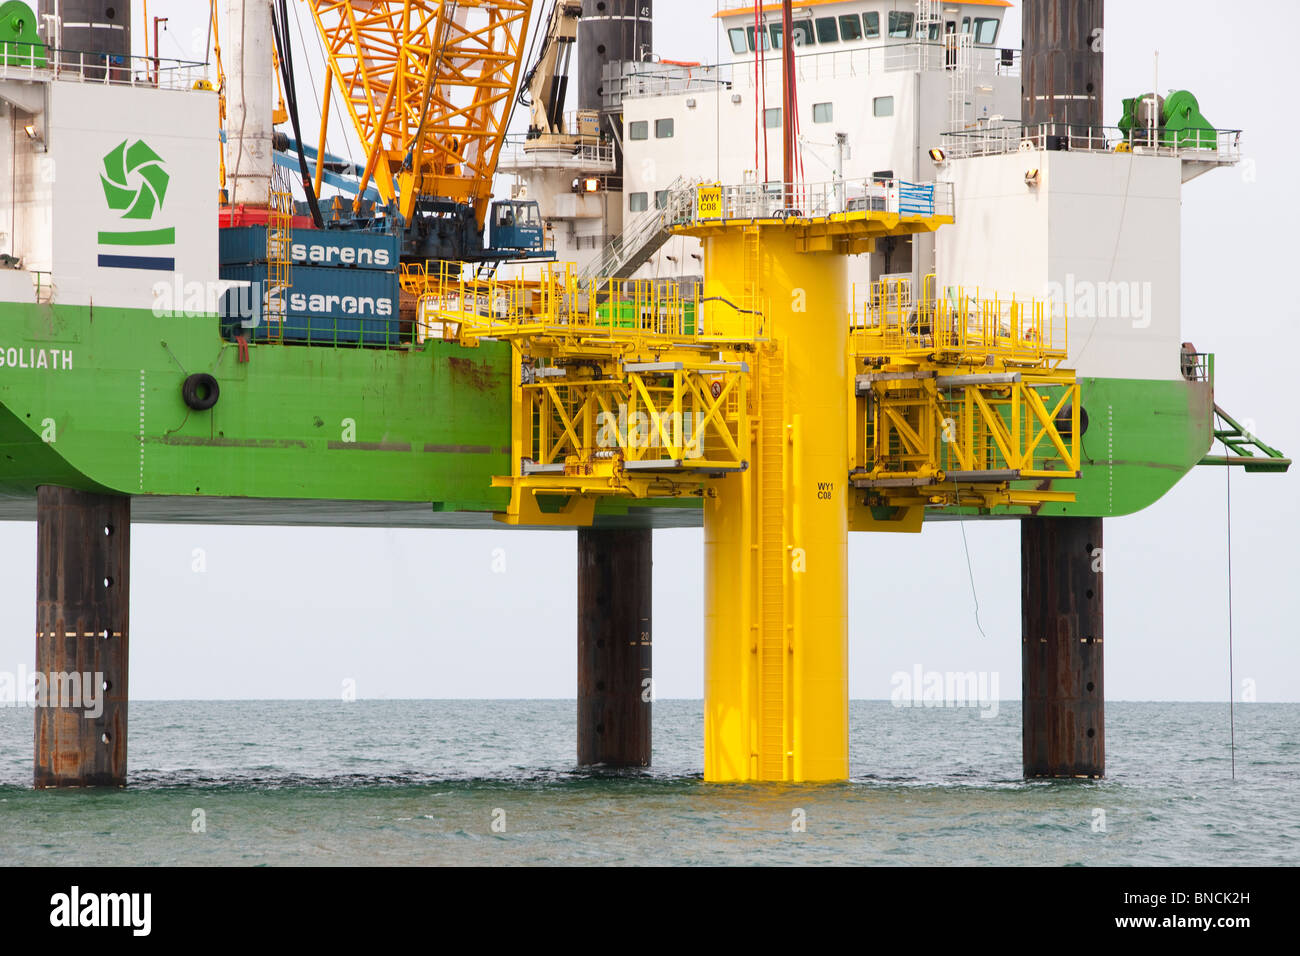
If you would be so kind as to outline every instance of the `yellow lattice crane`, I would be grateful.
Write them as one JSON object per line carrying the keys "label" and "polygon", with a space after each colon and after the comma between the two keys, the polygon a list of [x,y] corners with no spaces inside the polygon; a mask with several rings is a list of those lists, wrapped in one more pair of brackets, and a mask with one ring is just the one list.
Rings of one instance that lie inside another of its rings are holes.
{"label": "yellow lattice crane", "polygon": [[471,258],[475,237],[479,246],[491,196],[492,182],[515,94],[533,0],[308,0],[329,61],[319,155],[324,155],[324,138],[332,89],[338,88],[367,157],[357,193],[360,197],[373,179],[384,203],[394,206],[411,230],[421,210],[436,214],[437,226],[424,225],[415,253],[429,259]]}

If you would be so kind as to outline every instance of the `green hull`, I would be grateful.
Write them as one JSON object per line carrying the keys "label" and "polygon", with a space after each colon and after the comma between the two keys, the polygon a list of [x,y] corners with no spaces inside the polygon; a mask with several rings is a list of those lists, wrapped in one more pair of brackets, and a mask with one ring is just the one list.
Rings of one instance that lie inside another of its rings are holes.
{"label": "green hull", "polygon": [[[1081,437],[1081,479],[1052,482],[1050,488],[1074,492],[1076,500],[1071,504],[1045,503],[1035,512],[1042,515],[1119,516],[1143,510],[1165,494],[1208,453],[1212,443],[1213,383],[1201,382],[1081,378],[1081,403],[1089,417],[1088,427]],[[1017,483],[1017,487],[1033,487],[1033,483]]]}
{"label": "green hull", "polygon": [[[493,527],[492,513],[505,510],[508,493],[490,486],[491,477],[510,473],[510,345],[488,341],[474,349],[436,340],[410,350],[253,345],[244,364],[236,346],[219,338],[215,318],[158,317],[149,311],[3,303],[0,314],[0,519],[31,520],[37,485],[54,484],[134,496],[135,520],[281,524]],[[1210,449],[1212,388],[1209,383],[1084,379],[1081,389],[1090,424],[1083,438],[1083,478],[1055,482],[1052,488],[1076,493],[1076,503],[1043,505],[1040,514],[1111,516],[1139,511],[1165,494]],[[609,525],[675,527],[700,525],[697,501],[602,502],[597,521]],[[220,399],[210,411],[192,411],[182,401],[181,386],[188,373],[213,374],[220,386]]]}

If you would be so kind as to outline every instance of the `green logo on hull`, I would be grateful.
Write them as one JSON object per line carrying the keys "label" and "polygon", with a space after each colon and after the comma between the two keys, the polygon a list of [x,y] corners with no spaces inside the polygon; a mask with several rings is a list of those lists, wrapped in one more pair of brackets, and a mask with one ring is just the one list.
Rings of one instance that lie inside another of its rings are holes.
{"label": "green logo on hull", "polygon": [[[130,142],[125,140],[104,157],[101,182],[108,207],[120,213],[123,220],[151,221],[163,206],[171,178],[164,168],[163,159],[142,140]],[[124,231],[99,231],[98,236],[100,247],[98,263],[101,268],[115,268],[172,271],[175,266],[174,258],[139,255],[139,248],[175,245],[175,226]],[[129,247],[114,251],[104,247]]]}
{"label": "green logo on hull", "polygon": [[122,212],[123,219],[148,220],[162,207],[170,180],[169,174],[164,170],[162,159],[142,140],[137,140],[129,146],[126,140],[104,157],[104,171],[100,177],[109,209]]}

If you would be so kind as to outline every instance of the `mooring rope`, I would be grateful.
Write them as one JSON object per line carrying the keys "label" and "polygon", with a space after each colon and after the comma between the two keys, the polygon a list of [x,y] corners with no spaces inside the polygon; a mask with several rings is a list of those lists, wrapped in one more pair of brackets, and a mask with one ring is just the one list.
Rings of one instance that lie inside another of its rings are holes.
{"label": "mooring rope", "polygon": [[973,569],[969,551],[964,522],[960,512],[961,505],[960,498],[960,490],[958,484],[954,481],[954,488],[958,513],[958,518],[963,544],[974,607],[975,623],[982,637],[988,639],[980,621],[979,605],[977,592],[973,574]]}

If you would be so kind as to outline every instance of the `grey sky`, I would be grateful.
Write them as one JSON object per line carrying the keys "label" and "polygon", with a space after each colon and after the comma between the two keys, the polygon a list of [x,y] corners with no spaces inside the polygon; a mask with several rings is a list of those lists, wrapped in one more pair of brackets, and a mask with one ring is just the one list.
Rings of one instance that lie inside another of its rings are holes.
{"label": "grey sky", "polygon": [[[336,698],[344,679],[354,679],[360,697],[571,697],[576,694],[575,537],[573,531],[395,531],[137,526],[133,527],[131,685],[134,698]],[[1290,377],[1297,319],[1289,219],[1300,209],[1300,188],[1291,167],[1300,139],[1278,93],[1290,87],[1292,3],[1260,3],[1244,8],[1198,0],[1107,4],[1105,87],[1108,123],[1119,120],[1120,99],[1151,88],[1153,50],[1159,48],[1159,86],[1190,89],[1214,125],[1244,129],[1244,167],[1212,172],[1184,187],[1183,226],[1183,337],[1217,356],[1217,400],[1237,417],[1252,420],[1263,439],[1293,455],[1300,451],[1300,424],[1282,402]],[[1224,469],[1198,469],[1143,514],[1106,521],[1106,691],[1111,700],[1225,700],[1228,692]],[[1018,524],[968,521],[966,529],[984,633],[977,629],[960,528],[933,524],[920,534],[851,537],[850,690],[853,697],[888,697],[891,673],[912,669],[997,671],[1003,699],[1019,696]],[[1300,701],[1300,587],[1296,587],[1300,489],[1295,469],[1288,476],[1232,474],[1236,678],[1253,680],[1260,701]],[[702,532],[694,530],[655,533],[654,665],[658,697],[702,696]],[[30,668],[34,653],[35,525],[0,523],[0,671]],[[713,24],[698,2],[657,0],[656,47],[666,58],[714,61]],[[153,0],[149,13],[172,17],[161,54],[188,55],[207,6],[190,0]],[[304,128],[315,130],[313,92],[300,68]],[[1003,42],[1018,44],[1018,15],[1013,12]],[[206,572],[192,571],[196,547],[206,552]],[[493,572],[494,549],[503,549],[505,573]],[[294,2],[309,39],[315,41],[305,9]]]}

